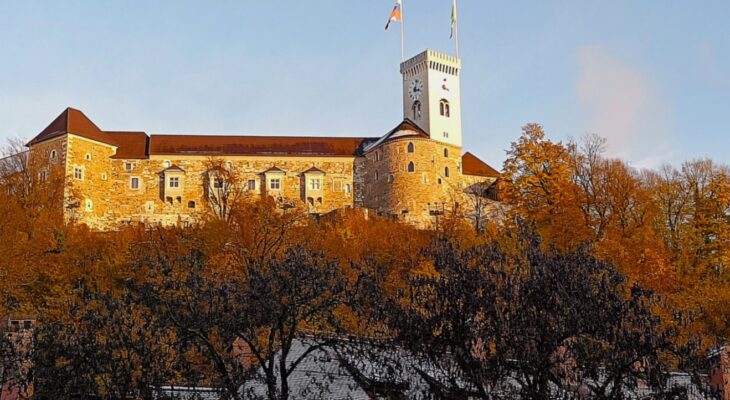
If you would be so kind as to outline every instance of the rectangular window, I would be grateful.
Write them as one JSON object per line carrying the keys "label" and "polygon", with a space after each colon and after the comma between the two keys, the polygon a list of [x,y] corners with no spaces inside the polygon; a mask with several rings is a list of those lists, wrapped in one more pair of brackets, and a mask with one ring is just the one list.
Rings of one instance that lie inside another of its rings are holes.
{"label": "rectangular window", "polygon": [[128,162],[126,163],[125,164],[125,170],[130,171],[133,169],[133,164]]}
{"label": "rectangular window", "polygon": [[310,189],[313,190],[320,190],[320,179],[311,179],[310,182]]}
{"label": "rectangular window", "polygon": [[343,188],[343,184],[341,180],[334,180],[333,183],[333,191],[336,192],[342,192]]}
{"label": "rectangular window", "polygon": [[446,138],[450,137],[449,136],[449,133],[445,131],[443,133],[443,137]]}
{"label": "rectangular window", "polygon": [[280,178],[274,178],[270,180],[270,189],[273,190],[279,190],[281,187],[281,182]]}
{"label": "rectangular window", "polygon": [[217,189],[223,188],[224,184],[223,178],[217,177],[219,178],[215,178],[213,182],[213,187]]}
{"label": "rectangular window", "polygon": [[130,180],[130,188],[135,190],[138,189],[139,189],[139,178],[137,177],[131,177]]}
{"label": "rectangular window", "polygon": [[83,168],[77,167],[75,167],[74,170],[74,178],[78,180],[83,180],[84,176],[84,172]]}
{"label": "rectangular window", "polygon": [[253,179],[249,179],[247,182],[247,189],[250,191],[254,191],[256,188],[256,181]]}
{"label": "rectangular window", "polygon": [[39,179],[41,182],[45,182],[47,179],[47,171],[43,170],[39,173]]}
{"label": "rectangular window", "polygon": [[170,177],[169,180],[169,187],[172,188],[179,188],[180,184],[180,178],[178,177]]}

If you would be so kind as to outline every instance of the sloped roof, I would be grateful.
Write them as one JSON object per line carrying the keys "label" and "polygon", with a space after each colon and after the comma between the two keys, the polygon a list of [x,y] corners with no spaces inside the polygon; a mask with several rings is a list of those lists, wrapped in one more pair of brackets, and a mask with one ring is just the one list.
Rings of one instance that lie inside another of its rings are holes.
{"label": "sloped roof", "polygon": [[374,142],[369,143],[365,146],[364,151],[369,151],[388,141],[403,137],[411,137],[430,138],[429,134],[408,118],[406,118],[390,131]]}
{"label": "sloped roof", "polygon": [[68,107],[52,122],[26,145],[29,146],[67,133],[76,135],[111,145],[117,145],[110,135],[102,131],[82,112],[74,108]]}
{"label": "sloped roof", "polygon": [[462,172],[464,175],[468,175],[498,178],[500,176],[499,172],[481,160],[470,152],[466,152],[462,157]]}
{"label": "sloped roof", "polygon": [[322,170],[314,166],[312,166],[312,167],[302,172],[305,174],[322,174],[326,173]]}
{"label": "sloped roof", "polygon": [[264,174],[269,173],[285,173],[285,171],[275,166],[273,166],[263,172]]}
{"label": "sloped roof", "polygon": [[149,145],[149,155],[265,155],[318,156],[355,156],[360,154],[363,143],[368,140],[376,140],[368,138],[338,137],[298,137],[276,136],[219,136],[197,135],[151,135]]}
{"label": "sloped roof", "polygon": [[128,132],[106,131],[104,132],[108,134],[118,147],[116,153],[112,158],[119,159],[142,159],[147,158],[147,152],[148,140],[149,138],[145,132]]}

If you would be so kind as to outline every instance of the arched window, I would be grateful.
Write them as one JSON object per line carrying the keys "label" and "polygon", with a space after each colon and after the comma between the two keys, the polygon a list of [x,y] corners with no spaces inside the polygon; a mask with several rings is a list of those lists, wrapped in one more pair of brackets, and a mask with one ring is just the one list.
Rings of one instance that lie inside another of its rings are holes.
{"label": "arched window", "polygon": [[87,160],[91,160],[92,157],[90,153],[86,153],[85,155],[85,159]]}
{"label": "arched window", "polygon": [[415,171],[415,167],[413,162],[409,162],[408,166],[407,168],[408,172],[413,172]]}
{"label": "arched window", "polygon": [[377,170],[375,170],[374,175],[374,179],[377,181],[379,178],[379,174]]}
{"label": "arched window", "polygon": [[50,158],[53,159],[55,159],[57,154],[56,150],[51,150],[50,154]]}
{"label": "arched window", "polygon": [[414,120],[415,119],[419,119],[421,115],[421,102],[419,101],[415,101],[412,106],[412,111]]}
{"label": "arched window", "polygon": [[407,146],[407,152],[409,153],[413,153],[414,151],[414,144],[411,142],[409,142]]}
{"label": "arched window", "polygon": [[449,148],[444,148],[444,157],[448,157],[449,154],[448,149]]}
{"label": "arched window", "polygon": [[444,176],[448,178],[450,175],[449,167],[445,167],[444,172]]}
{"label": "arched window", "polygon": [[450,107],[449,102],[445,99],[441,99],[440,102],[440,113],[441,115],[446,117],[450,117]]}
{"label": "arched window", "polygon": [[376,161],[380,161],[380,153],[381,152],[377,151],[375,153],[375,159]]}

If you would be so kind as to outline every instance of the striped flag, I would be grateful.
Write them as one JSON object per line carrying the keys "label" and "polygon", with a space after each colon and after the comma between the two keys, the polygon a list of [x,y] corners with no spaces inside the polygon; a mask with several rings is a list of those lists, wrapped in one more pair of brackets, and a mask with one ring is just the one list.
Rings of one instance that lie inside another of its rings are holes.
{"label": "striped flag", "polygon": [[451,19],[451,25],[450,38],[453,38],[455,32],[457,21],[456,0],[452,0]]}
{"label": "striped flag", "polygon": [[389,16],[388,20],[385,27],[385,30],[388,30],[389,26],[390,26],[391,22],[397,22],[401,23],[402,21],[401,10],[401,0],[396,0],[396,3],[392,11]]}

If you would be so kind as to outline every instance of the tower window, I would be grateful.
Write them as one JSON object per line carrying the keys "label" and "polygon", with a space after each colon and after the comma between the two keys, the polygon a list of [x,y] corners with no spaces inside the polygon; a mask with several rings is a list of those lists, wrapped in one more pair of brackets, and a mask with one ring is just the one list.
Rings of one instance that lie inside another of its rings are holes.
{"label": "tower window", "polygon": [[415,167],[413,162],[409,162],[408,166],[407,168],[408,172],[413,172],[415,171]]}
{"label": "tower window", "polygon": [[414,144],[411,142],[409,142],[407,146],[407,152],[409,153],[413,153],[414,151]]}
{"label": "tower window", "polygon": [[444,176],[448,178],[450,175],[449,167],[445,167],[444,172]]}
{"label": "tower window", "polygon": [[448,148],[444,148],[444,157],[448,157],[449,155],[449,153]]}
{"label": "tower window", "polygon": [[419,119],[421,116],[422,111],[421,102],[419,101],[415,101],[412,106],[412,110],[413,118],[415,119]]}
{"label": "tower window", "polygon": [[449,102],[445,99],[441,99],[440,102],[440,114],[441,116],[450,117],[450,107]]}

